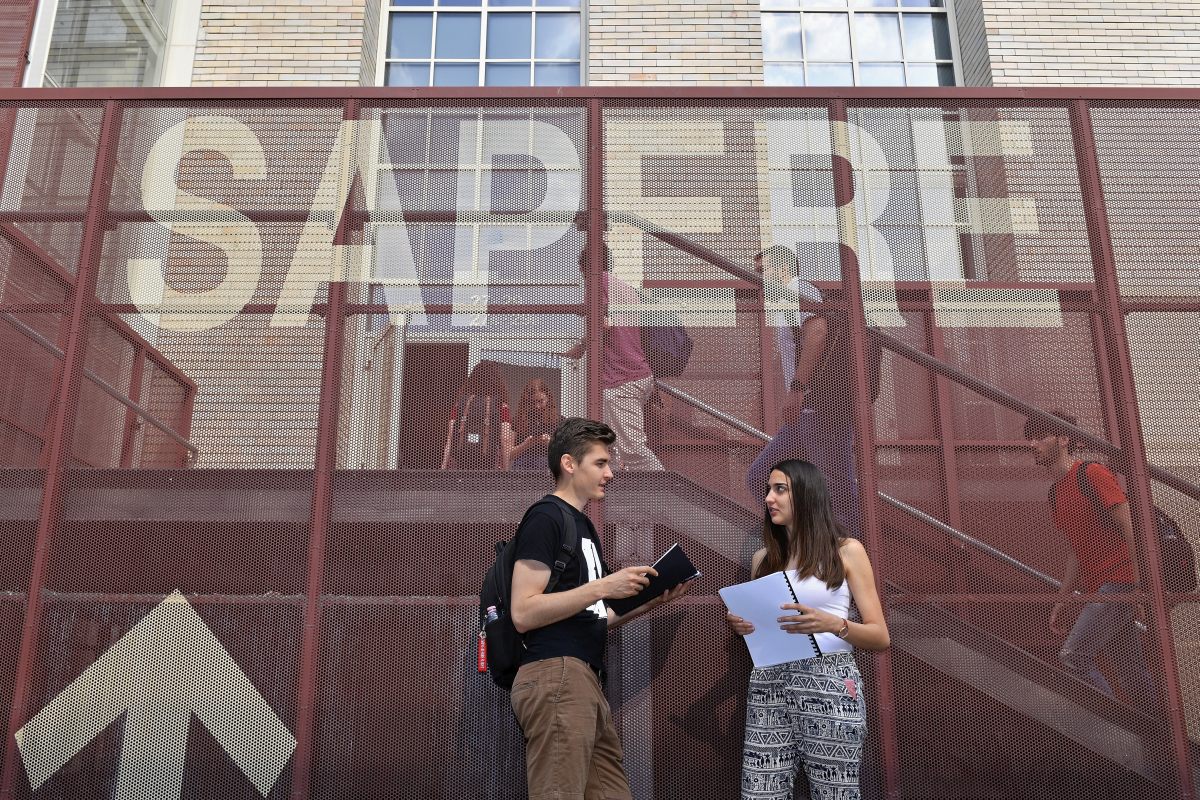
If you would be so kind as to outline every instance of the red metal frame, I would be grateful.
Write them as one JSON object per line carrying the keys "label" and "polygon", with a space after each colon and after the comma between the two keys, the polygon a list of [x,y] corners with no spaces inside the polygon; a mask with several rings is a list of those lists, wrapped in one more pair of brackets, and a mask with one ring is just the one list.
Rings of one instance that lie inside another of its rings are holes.
{"label": "red metal frame", "polygon": [[[344,359],[347,286],[344,280],[330,282],[325,320],[324,355],[318,415],[318,423],[308,558],[308,573],[297,693],[296,748],[293,754],[291,795],[294,800],[309,798],[312,774],[313,740],[316,722],[317,684],[320,665],[320,634],[323,610],[322,599],[328,537],[331,520],[334,471],[337,465],[337,434]],[[343,114],[343,120],[358,120],[360,113],[360,102],[347,99]],[[333,240],[335,247],[347,241],[347,220],[344,213],[337,226]],[[353,192],[347,196],[347,206],[352,202]]]}
{"label": "red metal frame", "polygon": [[424,107],[435,100],[458,106],[464,101],[515,102],[539,101],[548,105],[577,105],[586,100],[647,100],[659,105],[714,99],[728,106],[761,106],[763,100],[799,100],[820,103],[831,100],[874,101],[889,105],[939,105],[947,101],[979,100],[988,103],[1006,100],[1030,102],[1043,101],[1089,101],[1192,102],[1200,100],[1200,89],[1185,87],[776,87],[661,86],[520,87],[370,87],[348,86],[127,87],[12,89],[0,88],[0,102],[15,101],[26,104],[111,100],[129,104],[151,104],[169,101],[227,103],[231,101],[344,101],[352,98],[368,105],[372,102],[403,103]]}
{"label": "red metal frame", "polygon": [[[603,152],[603,105],[600,99],[592,99],[587,102],[587,131],[586,188],[588,208],[587,222],[588,264],[584,277],[586,312],[585,325],[587,348],[587,414],[589,418],[598,420],[603,418],[602,360],[605,310],[601,307],[600,296],[601,283],[606,266],[604,257],[605,235],[603,168],[603,159],[597,155]],[[588,504],[587,513],[597,531],[603,535],[605,519],[603,502]]]}
{"label": "red metal frame", "polygon": [[104,231],[104,216],[109,200],[111,178],[115,163],[116,142],[120,133],[123,109],[116,101],[108,101],[105,106],[93,169],[88,205],[88,217],[81,244],[62,370],[61,389],[57,394],[52,432],[46,444],[46,478],[40,506],[37,533],[18,658],[14,678],[13,698],[6,733],[3,770],[0,774],[0,797],[14,797],[17,790],[16,778],[19,766],[15,735],[29,716],[30,677],[37,654],[37,644],[43,616],[42,593],[50,558],[53,538],[62,514],[66,472],[70,461],[78,398],[85,358],[89,307],[94,302]]}
{"label": "red metal frame", "polygon": [[[838,155],[848,119],[846,103],[835,99],[829,105],[831,140],[834,144],[833,173],[835,207],[839,213],[838,228],[842,238],[839,248],[839,258],[849,324],[856,463],[858,475],[860,497],[875,498],[878,494],[876,470],[873,399],[868,395],[867,336],[860,268],[856,252],[847,245],[846,235],[855,235],[854,211],[854,179],[850,161]],[[876,690],[886,791],[889,799],[896,800],[901,797],[899,757],[896,740],[896,714],[891,652],[886,650],[874,653]],[[873,502],[861,502],[860,506],[866,547],[878,563],[882,558],[883,550],[878,505]],[[881,566],[876,575],[876,587],[886,612],[885,571]]]}

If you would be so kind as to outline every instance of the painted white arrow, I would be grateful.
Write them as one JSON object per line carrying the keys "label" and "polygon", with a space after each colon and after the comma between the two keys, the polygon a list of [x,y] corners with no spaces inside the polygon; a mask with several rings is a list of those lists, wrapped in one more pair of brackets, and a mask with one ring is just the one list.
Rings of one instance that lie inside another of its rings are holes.
{"label": "painted white arrow", "polygon": [[271,789],[294,749],[296,740],[182,594],[172,593],[14,735],[34,791],[121,715],[126,714],[115,800],[180,800],[190,718],[194,713],[263,795]]}

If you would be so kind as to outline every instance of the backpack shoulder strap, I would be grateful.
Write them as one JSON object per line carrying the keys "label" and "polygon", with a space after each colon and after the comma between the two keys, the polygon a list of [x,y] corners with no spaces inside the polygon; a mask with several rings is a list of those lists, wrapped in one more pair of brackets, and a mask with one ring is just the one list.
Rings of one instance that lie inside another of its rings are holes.
{"label": "backpack shoulder strap", "polygon": [[572,511],[566,507],[566,503],[559,498],[551,494],[546,496],[543,501],[557,507],[563,523],[560,529],[560,536],[558,554],[545,590],[548,594],[555,588],[569,560],[575,553],[579,546],[580,537],[576,527]]}
{"label": "backpack shoulder strap", "polygon": [[1094,485],[1087,476],[1087,470],[1090,465],[1101,463],[1094,461],[1082,461],[1079,465],[1076,473],[1078,486],[1081,493],[1093,506],[1101,520],[1112,523],[1112,517],[1110,512],[1102,503]]}

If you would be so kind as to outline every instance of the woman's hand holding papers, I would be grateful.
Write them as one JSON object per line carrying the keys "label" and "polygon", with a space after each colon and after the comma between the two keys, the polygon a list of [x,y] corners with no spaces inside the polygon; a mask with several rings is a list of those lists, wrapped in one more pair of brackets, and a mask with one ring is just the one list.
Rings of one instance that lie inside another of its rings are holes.
{"label": "woman's hand holding papers", "polygon": [[786,603],[779,606],[783,610],[789,610],[797,612],[796,614],[780,616],[778,620],[782,629],[791,634],[837,633],[842,628],[844,621],[841,617],[797,603]]}
{"label": "woman's hand holding papers", "polygon": [[726,619],[727,623],[734,632],[739,635],[744,636],[751,634],[754,630],[754,626],[743,618],[727,612]]}

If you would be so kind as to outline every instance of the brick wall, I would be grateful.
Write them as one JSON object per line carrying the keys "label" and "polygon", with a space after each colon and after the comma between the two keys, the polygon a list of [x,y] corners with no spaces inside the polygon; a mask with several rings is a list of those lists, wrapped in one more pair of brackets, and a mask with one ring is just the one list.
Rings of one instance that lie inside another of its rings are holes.
{"label": "brick wall", "polygon": [[1200,3],[1195,0],[1161,3],[1144,0],[1099,0],[1092,2],[1044,2],[1040,0],[982,0],[993,82],[997,86],[1078,85],[1195,85],[1200,79]]}
{"label": "brick wall", "polygon": [[588,5],[588,83],[592,85],[681,84],[722,85],[749,85],[762,83],[762,54],[759,0],[726,0],[722,2],[704,2],[700,0],[592,0]]}
{"label": "brick wall", "polygon": [[193,80],[195,86],[262,85],[359,85],[363,63],[363,44],[366,3],[375,0],[269,0],[249,5],[239,0],[204,0]]}

